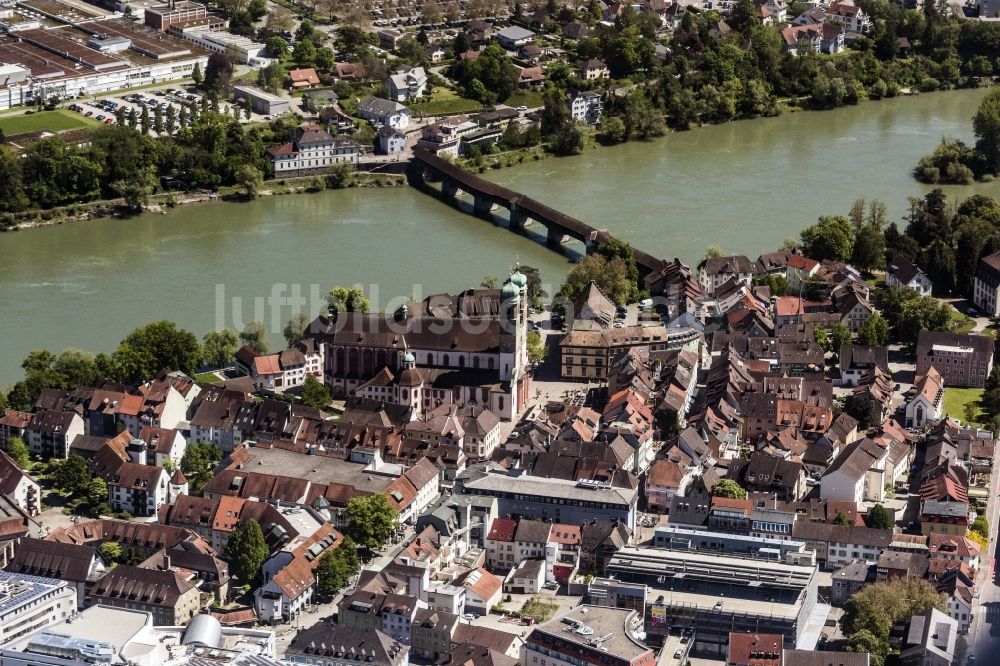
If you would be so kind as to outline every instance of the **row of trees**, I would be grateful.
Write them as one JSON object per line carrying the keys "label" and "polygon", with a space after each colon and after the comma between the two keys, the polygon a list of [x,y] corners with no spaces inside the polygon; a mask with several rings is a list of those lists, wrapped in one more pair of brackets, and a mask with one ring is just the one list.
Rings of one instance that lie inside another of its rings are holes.
{"label": "row of trees", "polygon": [[296,123],[295,117],[283,117],[266,125],[244,126],[231,115],[210,110],[193,114],[171,135],[164,134],[155,138],[129,126],[130,122],[102,126],[91,131],[89,144],[82,146],[68,144],[56,137],[45,138],[31,145],[20,155],[5,147],[0,148],[0,213],[10,213],[97,200],[122,197],[130,207],[137,208],[147,202],[151,194],[162,188],[161,176],[170,176],[174,187],[190,189],[214,189],[222,186],[243,184],[248,167],[261,175],[270,173],[270,163],[265,154],[266,146],[286,140]]}
{"label": "row of trees", "polygon": [[889,636],[893,626],[915,615],[923,614],[932,608],[945,611],[945,604],[939,593],[926,580],[914,578],[904,578],[891,581],[881,581],[867,585],[848,599],[841,622],[843,631],[848,637],[848,650],[869,653],[872,666],[884,666],[886,659],[893,651]]}

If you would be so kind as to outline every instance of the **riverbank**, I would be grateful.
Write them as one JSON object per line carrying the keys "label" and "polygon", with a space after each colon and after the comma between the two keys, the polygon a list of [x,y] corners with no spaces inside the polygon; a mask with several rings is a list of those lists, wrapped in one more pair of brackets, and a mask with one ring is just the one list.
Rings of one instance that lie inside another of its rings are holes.
{"label": "riverbank", "polygon": [[[144,213],[163,213],[168,209],[190,204],[222,201],[227,202],[250,201],[242,187],[230,186],[215,191],[187,192],[165,192],[152,195],[149,202],[138,212],[126,206],[124,199],[104,200],[61,207],[45,210],[37,210],[0,216],[0,232],[12,232],[40,227],[107,218],[128,219]],[[406,185],[405,175],[400,174],[361,172],[354,172],[342,183],[336,182],[329,176],[316,175],[265,181],[256,198],[301,193],[313,193],[327,190],[351,188],[383,188],[402,187]]]}
{"label": "riverbank", "polygon": [[457,164],[470,172],[480,174],[493,170],[498,170],[556,157],[575,157],[595,149],[619,147],[630,143],[649,144],[665,137],[723,125],[729,125],[766,118],[780,118],[795,114],[823,113],[861,106],[870,102],[880,102],[945,93],[987,89],[996,85],[991,79],[974,88],[960,88],[923,92],[907,88],[892,96],[862,99],[858,104],[822,109],[812,109],[800,105],[807,97],[796,100],[779,100],[779,113],[767,116],[749,116],[738,118],[722,123],[699,123],[686,130],[678,130],[667,128],[664,133],[645,139],[631,139],[627,141],[608,143],[599,140],[597,126],[587,127],[584,149],[580,152],[570,155],[560,155],[550,150],[544,143],[537,146],[521,148],[459,160]]}

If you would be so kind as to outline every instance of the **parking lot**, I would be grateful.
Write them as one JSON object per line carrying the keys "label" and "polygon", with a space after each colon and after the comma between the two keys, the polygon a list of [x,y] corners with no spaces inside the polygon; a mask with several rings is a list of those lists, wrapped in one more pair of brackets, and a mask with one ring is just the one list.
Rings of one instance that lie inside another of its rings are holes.
{"label": "parking lot", "polygon": [[[180,109],[187,109],[189,114],[191,108],[197,105],[200,113],[203,95],[191,88],[165,86],[161,89],[146,89],[134,92],[122,91],[114,95],[95,96],[70,101],[66,106],[71,110],[107,124],[117,123],[116,115],[118,110],[122,109],[127,117],[134,109],[138,123],[145,108],[150,118],[150,135],[157,136],[157,132],[152,129],[157,108],[159,107],[164,124],[169,114],[168,109],[173,109],[174,129],[179,128]],[[232,113],[230,103],[220,103],[220,112],[228,114]],[[240,122],[248,122],[242,110],[239,115]]]}

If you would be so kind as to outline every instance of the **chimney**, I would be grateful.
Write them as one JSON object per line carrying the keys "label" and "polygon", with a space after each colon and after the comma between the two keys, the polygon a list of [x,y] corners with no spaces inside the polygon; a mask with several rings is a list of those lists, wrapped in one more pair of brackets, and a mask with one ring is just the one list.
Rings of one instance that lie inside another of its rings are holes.
{"label": "chimney", "polygon": [[169,554],[164,555],[164,569],[168,572],[171,568],[171,558]]}

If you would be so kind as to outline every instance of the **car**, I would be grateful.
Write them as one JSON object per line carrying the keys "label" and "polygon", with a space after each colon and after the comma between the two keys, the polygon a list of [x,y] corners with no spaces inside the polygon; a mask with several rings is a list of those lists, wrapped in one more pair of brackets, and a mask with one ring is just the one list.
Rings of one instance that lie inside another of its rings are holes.
{"label": "car", "polygon": [[105,115],[101,114],[100,114],[96,116],[96,120],[101,121],[102,121],[105,119]]}
{"label": "car", "polygon": [[85,114],[86,118],[87,117],[93,116],[94,111],[87,111]]}
{"label": "car", "polygon": [[521,106],[516,107],[516,110],[520,112],[525,112],[528,110],[527,106],[523,105],[519,105]]}
{"label": "car", "polygon": [[111,124],[115,122],[115,119],[113,118],[106,118],[104,121],[105,124]]}
{"label": "car", "polygon": [[977,314],[977,310],[975,307],[971,307],[966,310],[967,315],[973,316]]}
{"label": "car", "polygon": [[624,328],[625,326],[625,322],[621,320],[616,320],[613,324],[613,328]]}
{"label": "car", "polygon": [[723,607],[723,601],[719,600],[714,606],[714,610],[721,610]]}
{"label": "car", "polygon": [[463,616],[464,619],[471,621],[478,619],[476,615],[472,613],[465,613]]}
{"label": "car", "polygon": [[674,659],[681,659],[683,656],[683,649],[679,649],[675,651],[674,655]]}

